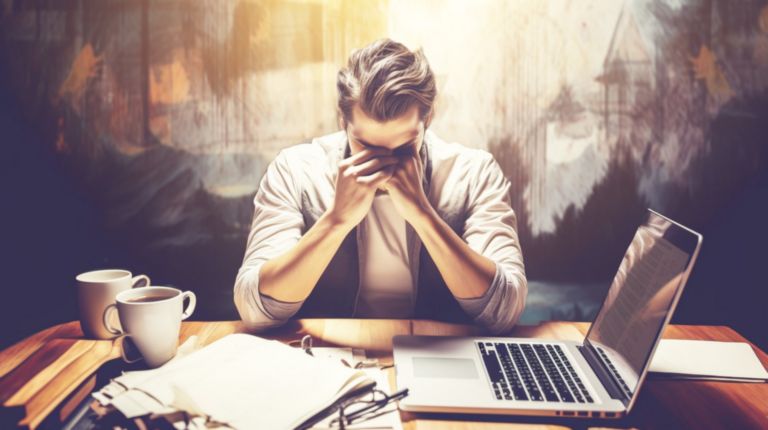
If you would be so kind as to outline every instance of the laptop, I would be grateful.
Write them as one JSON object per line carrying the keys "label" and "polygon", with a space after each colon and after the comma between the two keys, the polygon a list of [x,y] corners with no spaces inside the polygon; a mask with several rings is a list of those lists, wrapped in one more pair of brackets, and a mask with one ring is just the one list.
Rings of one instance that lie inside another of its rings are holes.
{"label": "laptop", "polygon": [[646,221],[636,231],[603,303],[582,342],[563,341],[534,338],[409,336],[394,336],[393,341],[397,389],[408,388],[410,395],[399,403],[404,411],[426,412],[556,416],[602,418],[620,418],[630,412],[637,398],[656,347],[679,299],[698,254],[702,240],[701,235],[649,209]]}

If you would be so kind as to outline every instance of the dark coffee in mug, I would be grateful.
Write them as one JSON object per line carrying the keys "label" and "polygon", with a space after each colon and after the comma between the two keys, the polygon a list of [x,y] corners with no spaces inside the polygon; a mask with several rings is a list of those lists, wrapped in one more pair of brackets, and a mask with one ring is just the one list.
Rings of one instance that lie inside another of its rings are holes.
{"label": "dark coffee in mug", "polygon": [[160,301],[168,299],[175,296],[155,295],[148,295],[146,296],[140,296],[124,300],[128,303],[148,303]]}

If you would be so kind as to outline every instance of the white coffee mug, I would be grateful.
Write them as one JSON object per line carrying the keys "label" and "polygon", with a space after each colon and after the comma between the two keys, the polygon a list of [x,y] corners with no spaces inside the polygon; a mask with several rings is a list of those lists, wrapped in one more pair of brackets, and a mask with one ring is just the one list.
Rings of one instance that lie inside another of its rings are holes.
{"label": "white coffee mug", "polygon": [[[137,287],[142,287],[150,284],[150,279],[145,275],[132,276],[131,271],[116,269],[108,269],[106,270],[99,270],[82,273],[76,276],[78,295],[78,310],[81,327],[85,336],[90,338],[105,339],[113,338],[115,336],[106,330],[103,323],[103,314],[108,305],[114,303],[116,296],[121,292]],[[113,319],[113,326],[119,324],[118,319]]]}
{"label": "white coffee mug", "polygon": [[[103,323],[106,330],[115,335],[124,335],[130,338],[149,367],[157,367],[167,362],[176,354],[179,338],[181,321],[187,319],[195,309],[196,303],[196,295],[190,291],[183,292],[175,288],[156,286],[149,286],[143,288],[125,291],[118,294],[115,302],[107,307],[103,315]],[[116,309],[123,329],[119,329],[110,323],[110,318]],[[123,359],[128,362],[136,361],[127,356],[123,347]],[[183,301],[188,298],[190,300],[185,311],[183,308]]]}

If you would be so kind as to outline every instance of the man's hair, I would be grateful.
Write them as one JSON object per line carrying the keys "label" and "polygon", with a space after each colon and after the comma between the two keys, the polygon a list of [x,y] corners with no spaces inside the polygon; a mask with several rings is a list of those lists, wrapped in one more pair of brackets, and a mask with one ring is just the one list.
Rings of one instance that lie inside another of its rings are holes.
{"label": "man's hair", "polygon": [[351,120],[353,107],[357,103],[364,113],[379,122],[384,122],[400,117],[413,105],[417,104],[422,120],[431,112],[436,94],[436,87],[433,73],[422,50],[411,51],[402,44],[388,39],[380,39],[363,48],[353,51],[349,58],[347,67],[340,70],[337,77],[338,107],[345,120]]}

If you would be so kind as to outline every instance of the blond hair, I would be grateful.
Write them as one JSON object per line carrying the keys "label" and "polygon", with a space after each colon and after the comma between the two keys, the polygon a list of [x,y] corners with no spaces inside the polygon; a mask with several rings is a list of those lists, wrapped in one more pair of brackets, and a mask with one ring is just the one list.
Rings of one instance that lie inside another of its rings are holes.
{"label": "blond hair", "polygon": [[379,122],[384,122],[400,117],[413,105],[417,105],[422,119],[431,113],[436,93],[436,87],[433,73],[422,50],[411,51],[402,44],[388,39],[381,39],[353,52],[349,58],[347,67],[340,70],[337,77],[338,107],[345,121],[351,120],[353,107],[357,104],[364,113]]}

